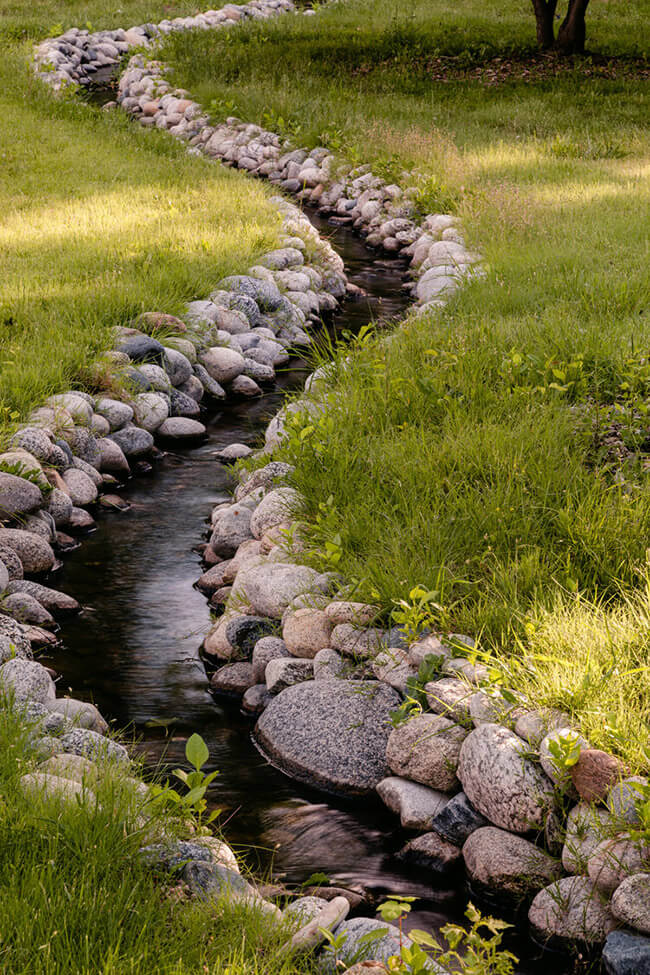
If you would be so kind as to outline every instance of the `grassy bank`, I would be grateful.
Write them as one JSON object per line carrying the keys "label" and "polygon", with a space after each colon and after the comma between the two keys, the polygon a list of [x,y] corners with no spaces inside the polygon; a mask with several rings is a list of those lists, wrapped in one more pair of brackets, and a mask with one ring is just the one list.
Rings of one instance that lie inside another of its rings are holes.
{"label": "grassy bank", "polygon": [[[0,286],[0,435],[17,413],[22,416],[50,393],[80,381],[92,356],[109,345],[111,327],[126,324],[143,309],[177,313],[189,299],[205,296],[222,276],[247,266],[276,240],[279,224],[275,211],[267,202],[265,189],[204,160],[188,157],[185,147],[162,133],[143,132],[119,112],[105,113],[72,97],[56,100],[32,75],[27,62],[31,44],[8,44],[3,49],[0,70],[0,247],[4,258]],[[112,21],[117,24],[144,12],[142,6],[126,10]],[[0,14],[0,35],[12,21],[11,11]],[[148,8],[150,17],[163,17],[168,9],[161,4],[157,9]],[[49,20],[41,22],[41,36],[51,27]]]}
{"label": "grassy bank", "polygon": [[[647,300],[650,287],[647,234],[650,205],[647,69],[641,59],[647,3],[593,3],[588,10],[588,47],[605,56],[569,64],[537,57],[529,64],[535,27],[528,4],[410,2],[406,7],[355,0],[309,18],[248,28],[213,42],[200,35],[169,40],[164,56],[174,64],[174,78],[213,110],[279,126],[299,144],[327,143],[351,160],[369,160],[381,175],[399,179],[402,169],[416,170],[427,210],[450,209],[461,217],[467,236],[485,257],[488,279],[469,286],[443,314],[408,323],[390,347],[371,338],[344,368],[339,357],[326,420],[298,429],[283,453],[297,465],[296,483],[306,496],[315,560],[328,559],[368,597],[388,608],[418,584],[436,592],[434,619],[441,625],[474,633],[510,666],[537,653],[535,669],[509,678],[578,714],[594,743],[619,750],[635,765],[648,765],[641,746],[650,713],[643,616],[650,496],[646,470],[649,430],[646,402],[649,392]],[[594,627],[617,634],[589,642]],[[611,614],[629,613],[624,626],[615,625]],[[641,600],[627,609],[620,599]]]}
{"label": "grassy bank", "polygon": [[271,971],[280,975],[307,975],[309,965],[279,953],[287,934],[254,909],[223,900],[190,900],[180,894],[175,877],[154,872],[138,855],[139,847],[158,840],[161,830],[183,837],[187,829],[167,812],[135,796],[123,774],[106,768],[100,780],[92,783],[93,795],[73,802],[24,795],[19,778],[38,768],[26,728],[11,712],[0,707],[0,788],[3,814],[0,829],[0,858],[3,866],[0,891],[4,908],[0,917],[0,969],[13,975],[57,975],[67,972],[83,975],[148,975],[154,971],[163,975],[225,975],[261,975]]}

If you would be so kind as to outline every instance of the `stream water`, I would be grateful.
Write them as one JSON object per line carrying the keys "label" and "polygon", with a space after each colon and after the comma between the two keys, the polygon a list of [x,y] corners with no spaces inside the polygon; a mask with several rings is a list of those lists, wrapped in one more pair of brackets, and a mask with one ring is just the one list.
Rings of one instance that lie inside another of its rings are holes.
{"label": "stream water", "polygon": [[[450,919],[459,920],[466,904],[466,891],[442,889],[430,876],[420,876],[393,856],[406,839],[379,801],[349,802],[310,791],[269,765],[251,742],[252,724],[233,703],[213,699],[198,649],[211,624],[207,599],[192,587],[202,570],[195,548],[202,540],[212,506],[227,496],[232,476],[212,455],[230,442],[258,443],[265,423],[278,410],[286,390],[302,384],[308,369],[296,359],[279,375],[276,387],[261,398],[214,411],[207,419],[208,437],[201,446],[164,456],[148,476],[131,480],[121,495],[131,504],[127,512],[99,514],[97,527],[66,560],[54,584],[83,603],[83,614],[62,626],[62,642],[46,659],[60,674],[59,692],[94,701],[114,727],[131,729],[148,765],[173,768],[183,763],[185,740],[195,730],[203,736],[210,750],[210,767],[221,772],[210,789],[209,800],[224,811],[221,818],[226,839],[236,848],[245,848],[250,864],[289,884],[299,885],[315,872],[326,874],[334,883],[363,889],[374,899],[393,892],[421,897],[411,923],[436,930]],[[328,327],[355,331],[371,319],[387,320],[405,310],[401,261],[377,260],[348,229],[331,227],[319,218],[311,217],[320,231],[328,236],[345,261],[348,275],[369,297],[347,302]]]}

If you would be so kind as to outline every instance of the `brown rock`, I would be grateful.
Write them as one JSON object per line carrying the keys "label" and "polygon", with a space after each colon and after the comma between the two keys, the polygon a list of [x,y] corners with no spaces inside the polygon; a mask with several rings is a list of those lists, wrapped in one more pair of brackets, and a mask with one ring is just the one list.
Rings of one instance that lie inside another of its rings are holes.
{"label": "brown rock", "polygon": [[252,664],[245,662],[237,662],[223,666],[213,674],[210,683],[211,687],[215,692],[226,695],[240,697],[255,684]]}
{"label": "brown rock", "polygon": [[468,734],[467,730],[444,717],[434,714],[423,714],[413,718],[392,731],[388,743],[386,756],[389,765],[394,773],[437,790],[448,792],[459,786],[456,774],[461,747]]}
{"label": "brown rock", "polygon": [[[137,319],[135,324],[140,329],[153,333],[163,329],[166,331],[170,329],[179,332],[187,332],[186,324],[174,316],[168,314],[157,312],[143,312]],[[149,102],[149,105],[156,103]]]}
{"label": "brown rock", "polygon": [[605,799],[610,789],[621,780],[625,773],[623,764],[620,760],[605,752],[597,749],[588,748],[582,749],[578,761],[571,769],[571,780],[581,799],[587,802],[592,802]]}
{"label": "brown rock", "polygon": [[628,834],[620,834],[600,843],[588,859],[587,868],[589,877],[598,889],[605,894],[611,894],[627,876],[645,871],[650,865],[650,845],[634,839]]}
{"label": "brown rock", "polygon": [[502,894],[518,900],[532,895],[562,875],[561,865],[547,853],[524,838],[494,827],[481,827],[472,833],[463,846],[463,855],[467,870],[472,880],[485,890],[497,890]]}
{"label": "brown rock", "polygon": [[309,608],[301,608],[287,615],[283,625],[283,636],[288,652],[294,656],[313,659],[319,651],[328,647],[333,626],[327,615],[321,610]]}

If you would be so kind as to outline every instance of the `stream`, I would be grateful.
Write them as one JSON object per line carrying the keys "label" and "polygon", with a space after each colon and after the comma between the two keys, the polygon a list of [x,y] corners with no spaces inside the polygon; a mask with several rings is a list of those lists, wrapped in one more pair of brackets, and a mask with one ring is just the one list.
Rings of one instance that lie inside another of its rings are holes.
{"label": "stream", "polygon": [[[130,480],[120,495],[131,504],[127,512],[99,512],[96,531],[84,537],[80,546],[67,555],[54,584],[83,604],[83,614],[63,624],[60,644],[41,659],[59,673],[58,693],[93,701],[114,728],[127,729],[150,768],[172,769],[183,764],[185,741],[195,731],[205,739],[210,753],[209,768],[220,772],[209,792],[210,804],[223,810],[220,820],[225,838],[254,869],[290,886],[299,886],[315,873],[325,874],[332,883],[366,891],[372,904],[390,892],[414,896],[419,899],[407,924],[436,931],[447,922],[461,920],[468,896],[462,882],[453,890],[438,887],[436,878],[403,865],[394,855],[408,839],[378,799],[361,802],[326,796],[291,780],[266,762],[251,740],[252,721],[240,712],[238,703],[213,698],[198,650],[212,623],[207,599],[192,587],[202,570],[196,546],[202,543],[213,504],[228,498],[233,479],[228,468],[217,461],[213,452],[235,441],[258,445],[264,426],[281,405],[286,391],[301,386],[310,369],[297,358],[280,372],[275,387],[260,398],[214,409],[205,419],[208,437],[199,447],[167,454],[155,463],[150,474]],[[348,301],[327,326],[333,336],[345,329],[355,332],[370,320],[386,321],[406,311],[407,297],[402,290],[404,264],[398,260],[377,259],[348,228],[330,226],[324,219],[308,213],[320,233],[328,237],[344,260],[349,280],[367,293],[367,297]],[[519,972],[549,971],[529,961]],[[531,945],[516,943],[517,953],[530,954]],[[553,972],[563,971],[562,959],[553,958]]]}

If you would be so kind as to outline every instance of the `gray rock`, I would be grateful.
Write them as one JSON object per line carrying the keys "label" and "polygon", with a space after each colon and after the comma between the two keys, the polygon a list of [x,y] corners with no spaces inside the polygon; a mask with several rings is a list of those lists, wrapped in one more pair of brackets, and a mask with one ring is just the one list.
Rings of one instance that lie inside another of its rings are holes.
{"label": "gray rock", "polygon": [[98,466],[100,458],[100,452],[98,447],[96,438],[88,427],[74,427],[71,431],[67,431],[64,435],[65,440],[70,447],[74,455],[94,467]]}
{"label": "gray rock", "polygon": [[283,621],[283,635],[287,648],[292,655],[299,658],[308,658],[313,660],[320,650],[328,648],[332,625],[330,620],[322,610],[310,607],[304,607],[285,614]]}
{"label": "gray rock", "polygon": [[290,686],[313,678],[313,661],[293,658],[285,659],[272,659],[267,665],[265,672],[265,679],[269,692],[275,695]]}
{"label": "gray rock", "polygon": [[245,564],[237,574],[233,588],[232,599],[249,605],[254,612],[262,616],[280,619],[287,608],[299,596],[320,592],[326,592],[330,584],[330,580],[308,567],[294,564],[265,562],[261,564]]}
{"label": "gray rock", "polygon": [[8,517],[12,518],[18,515],[22,515],[32,511],[41,506],[43,502],[43,497],[38,486],[31,481],[13,474],[0,471],[0,517]]}
{"label": "gray rock", "polygon": [[528,711],[518,717],[514,727],[515,733],[534,748],[538,748],[545,737],[550,731],[560,728],[568,727],[571,722],[570,716],[564,712],[547,708]]}
{"label": "gray rock", "polygon": [[122,448],[111,437],[99,438],[97,442],[100,453],[100,470],[118,476],[128,476],[130,473],[130,467]]}
{"label": "gray rock", "polygon": [[463,791],[453,796],[447,804],[432,820],[432,827],[444,840],[453,845],[462,846],[470,835],[476,830],[488,825],[488,821],[473,807]]}
{"label": "gray rock", "polygon": [[249,715],[257,716],[263,712],[273,698],[267,688],[265,683],[261,683],[253,685],[246,690],[242,699],[242,710]]}
{"label": "gray rock", "polygon": [[151,337],[142,333],[138,333],[127,338],[116,346],[117,350],[126,354],[131,361],[142,362],[152,362],[160,364],[163,362],[164,352],[164,348],[161,343]]}
{"label": "gray rock", "polygon": [[23,592],[7,594],[3,600],[3,609],[17,620],[23,623],[46,628],[54,628],[55,622],[50,613],[30,594]]}
{"label": "gray rock", "polygon": [[73,780],[37,771],[22,776],[20,780],[21,789],[27,795],[37,800],[55,801],[60,804],[69,804],[76,808],[79,802],[93,806],[97,804],[97,798],[94,792],[83,783]]}
{"label": "gray rock", "polygon": [[51,492],[48,499],[47,511],[53,518],[57,528],[68,524],[72,512],[73,504],[69,494],[56,487]]}
{"label": "gray rock", "polygon": [[186,355],[182,352],[173,348],[165,347],[163,365],[174,387],[178,387],[188,381],[192,375],[192,364]]}
{"label": "gray rock", "polygon": [[69,753],[83,756],[95,761],[108,761],[115,762],[121,765],[129,765],[128,752],[122,745],[91,730],[79,727],[71,730],[61,737],[59,743],[61,752]]}
{"label": "gray rock", "polygon": [[243,896],[255,900],[256,894],[253,888],[236,872],[214,863],[195,860],[191,860],[180,870],[180,877],[194,895],[199,896],[238,898]]}
{"label": "gray rock", "polygon": [[602,957],[605,975],[650,975],[650,939],[641,936],[628,931],[613,931],[607,937]]}
{"label": "gray rock", "polygon": [[612,818],[608,811],[587,803],[579,803],[570,810],[567,818],[564,842],[562,852],[562,863],[567,873],[576,874],[586,873],[588,860],[605,837],[612,834]]}
{"label": "gray rock", "polygon": [[101,735],[105,735],[108,731],[108,725],[98,710],[93,704],[70,698],[60,698],[51,704],[52,711],[59,713],[74,725],[94,731]]}
{"label": "gray rock", "polygon": [[22,626],[14,620],[8,616],[0,615],[0,664],[15,657],[19,657],[31,660],[32,654],[30,642],[26,635]]}
{"label": "gray rock", "polygon": [[618,923],[610,911],[606,901],[592,882],[587,877],[565,877],[551,884],[536,895],[529,910],[529,920],[536,938],[543,943],[551,939],[570,945],[577,943],[602,944]]}
{"label": "gray rock", "polygon": [[605,894],[611,894],[628,875],[647,871],[650,866],[650,844],[628,834],[619,834],[602,840],[588,858],[587,867],[589,877],[598,889]]}
{"label": "gray rock", "polygon": [[249,476],[242,478],[240,485],[236,489],[235,496],[237,500],[241,500],[255,491],[259,488],[269,490],[286,479],[293,471],[293,466],[280,461],[273,461],[263,467],[251,472]]}
{"label": "gray rock", "polygon": [[222,386],[214,379],[210,375],[204,367],[199,362],[192,367],[195,376],[201,384],[206,393],[214,399],[223,400],[226,398],[226,393]]}
{"label": "gray rock", "polygon": [[317,653],[313,660],[314,668],[314,680],[330,680],[340,678],[344,676],[348,665],[336,651],[329,648],[325,648]]}
{"label": "gray rock", "polygon": [[234,697],[242,697],[247,690],[255,684],[253,673],[253,664],[244,661],[227,664],[220,668],[211,676],[210,687],[217,693]]}
{"label": "gray rock", "polygon": [[8,573],[9,581],[23,578],[23,568],[22,563],[17,553],[14,549],[0,541],[0,559]]}
{"label": "gray rock", "polygon": [[518,902],[532,895],[562,875],[562,868],[554,858],[522,837],[491,826],[487,826],[474,831],[465,842],[462,852],[466,867],[473,884],[486,894],[495,891],[511,900]]}
{"label": "gray rock", "polygon": [[252,537],[251,528],[251,510],[243,504],[233,504],[219,513],[219,517],[213,530],[210,540],[210,546],[215,553],[225,558],[231,558],[243,542]]}
{"label": "gray rock", "polygon": [[444,808],[449,799],[447,795],[424,786],[399,777],[390,776],[380,781],[377,785],[377,792],[384,803],[391,811],[400,816],[401,825],[406,829],[429,830],[433,817]]}
{"label": "gray rock", "polygon": [[70,468],[63,473],[63,478],[73,504],[73,506],[82,507],[93,504],[97,500],[98,494],[97,487],[87,474],[80,470],[74,468]]}
{"label": "gray rock", "polygon": [[272,312],[282,306],[282,297],[277,286],[270,282],[257,278],[241,275],[235,275],[224,279],[220,283],[218,287],[222,290],[235,292],[243,294],[253,299],[261,311]]}
{"label": "gray rock", "polygon": [[171,415],[177,417],[188,417],[195,418],[200,415],[200,408],[197,401],[193,398],[174,388],[171,394]]}
{"label": "gray rock", "polygon": [[283,913],[286,918],[297,923],[301,926],[305,925],[318,916],[327,905],[328,901],[322,898],[314,896],[307,896],[298,898],[288,904]]}
{"label": "gray rock", "polygon": [[204,439],[206,432],[206,427],[201,423],[193,419],[185,417],[170,417],[164,421],[158,429],[159,436],[168,439],[178,441],[194,441]]}
{"label": "gray rock", "polygon": [[624,879],[614,892],[611,903],[611,910],[615,917],[624,923],[646,934],[650,934],[650,873],[637,873]]}
{"label": "gray rock", "polygon": [[[338,956],[346,965],[351,965],[363,960],[369,959],[387,962],[390,957],[400,954],[400,938],[397,929],[384,922],[372,918],[358,917],[343,921],[335,930],[335,936],[344,936],[343,944]],[[335,965],[334,955],[326,954],[320,963],[319,968],[326,975],[333,975],[340,970]],[[443,975],[443,970],[430,958],[428,968],[433,972]],[[412,941],[404,934],[401,941],[405,948],[412,947]],[[370,935],[370,941],[366,936]]]}
{"label": "gray rock", "polygon": [[120,429],[113,432],[110,437],[121,449],[127,458],[139,459],[149,455],[153,449],[154,445],[153,436],[147,431],[135,426],[125,426]]}
{"label": "gray rock", "polygon": [[205,391],[202,383],[193,373],[186,382],[176,388],[181,392],[195,400],[196,403],[200,403],[203,398]]}
{"label": "gray rock", "polygon": [[572,783],[570,770],[560,768],[550,752],[550,743],[553,742],[561,744],[565,743],[574,745],[580,749],[591,747],[585,738],[572,728],[566,727],[550,731],[542,740],[539,747],[541,765],[549,779],[564,793],[577,800],[578,795]]}
{"label": "gray rock", "polygon": [[215,452],[215,457],[222,463],[231,463],[235,461],[249,456],[253,452],[251,448],[245,444],[235,443],[227,446],[222,449]]}
{"label": "gray rock", "polygon": [[110,424],[106,418],[96,413],[94,413],[92,417],[91,426],[91,433],[97,438],[104,437],[108,435],[111,429]]}
{"label": "gray rock", "polygon": [[0,692],[11,695],[16,703],[31,701],[47,704],[53,702],[56,696],[54,683],[48,671],[41,665],[34,661],[15,657],[0,666]]}
{"label": "gray rock", "polygon": [[49,571],[55,563],[55,556],[49,544],[37,535],[31,532],[18,529],[0,529],[0,548],[9,547],[16,553],[20,560],[24,571],[29,574],[36,574]]}
{"label": "gray rock", "polygon": [[52,443],[51,439],[45,431],[37,427],[24,427],[16,432],[11,439],[11,446],[14,448],[19,447],[26,451],[39,461],[48,462],[52,451]]}
{"label": "gray rock", "polygon": [[206,370],[210,377],[220,384],[231,382],[242,373],[245,367],[245,360],[241,353],[225,347],[212,347],[200,353],[200,363]]}
{"label": "gray rock", "polygon": [[618,821],[632,825],[638,825],[640,821],[637,805],[642,798],[642,793],[637,786],[641,786],[644,790],[648,785],[648,779],[637,776],[630,776],[622,780],[611,789],[607,798],[607,807]]}
{"label": "gray rock", "polygon": [[110,425],[111,430],[115,431],[127,423],[132,422],[134,415],[132,407],[127,404],[117,400],[105,397],[101,399],[97,402],[96,409],[97,413],[106,418]]}
{"label": "gray rock", "polygon": [[256,683],[264,683],[265,675],[267,665],[271,660],[291,657],[283,640],[274,636],[266,636],[258,640],[255,644],[252,654],[252,661]]}
{"label": "gray rock", "polygon": [[256,736],[263,750],[283,770],[297,779],[333,792],[356,795],[369,794],[389,771],[385,758],[386,746],[391,727],[389,715],[399,704],[400,697],[384,684],[368,681],[308,681],[287,688],[271,702],[257,723]]}
{"label": "gray rock", "polygon": [[469,725],[470,719],[470,701],[473,694],[473,687],[458,678],[448,677],[437,681],[429,682],[425,685],[425,692],[429,706],[431,710],[449,719]]}
{"label": "gray rock", "polygon": [[152,363],[145,363],[139,367],[139,371],[147,380],[152,390],[162,392],[169,394],[172,388],[172,384],[170,378],[165,370],[159,365]]}
{"label": "gray rock", "polygon": [[462,863],[462,853],[460,848],[442,839],[437,832],[427,832],[408,842],[398,854],[398,858],[421,869],[425,869],[437,875],[450,873]]}
{"label": "gray rock", "polygon": [[383,630],[375,628],[361,628],[349,623],[343,623],[334,627],[331,636],[331,647],[348,656],[366,658],[375,656],[381,648],[385,646],[384,638],[385,634]]}
{"label": "gray rock", "polygon": [[274,632],[275,627],[271,620],[261,617],[237,614],[234,618],[227,620],[225,627],[225,637],[230,646],[239,651],[241,656],[250,658],[257,643]]}
{"label": "gray rock", "polygon": [[136,425],[153,434],[169,416],[169,407],[166,398],[159,393],[153,392],[138,393],[133,401]]}
{"label": "gray rock", "polygon": [[554,792],[552,784],[543,773],[526,755],[526,746],[514,733],[499,725],[483,724],[468,735],[461,748],[458,775],[466,794],[476,809],[495,825],[510,831],[522,833],[542,826],[549,809],[554,805]]}
{"label": "gray rock", "polygon": [[253,513],[251,520],[251,532],[255,538],[260,539],[272,528],[292,520],[295,514],[299,509],[301,501],[300,495],[291,487],[281,487],[270,491],[261,501]]}
{"label": "gray rock", "polygon": [[232,394],[237,396],[252,397],[262,395],[262,391],[255,381],[243,374],[236,377],[229,386],[229,389]]}
{"label": "gray rock", "polygon": [[422,784],[439,791],[446,792],[454,790],[458,784],[456,774],[461,746],[468,734],[467,730],[439,715],[421,714],[402,724],[391,733],[387,748],[387,762],[395,774]]}

